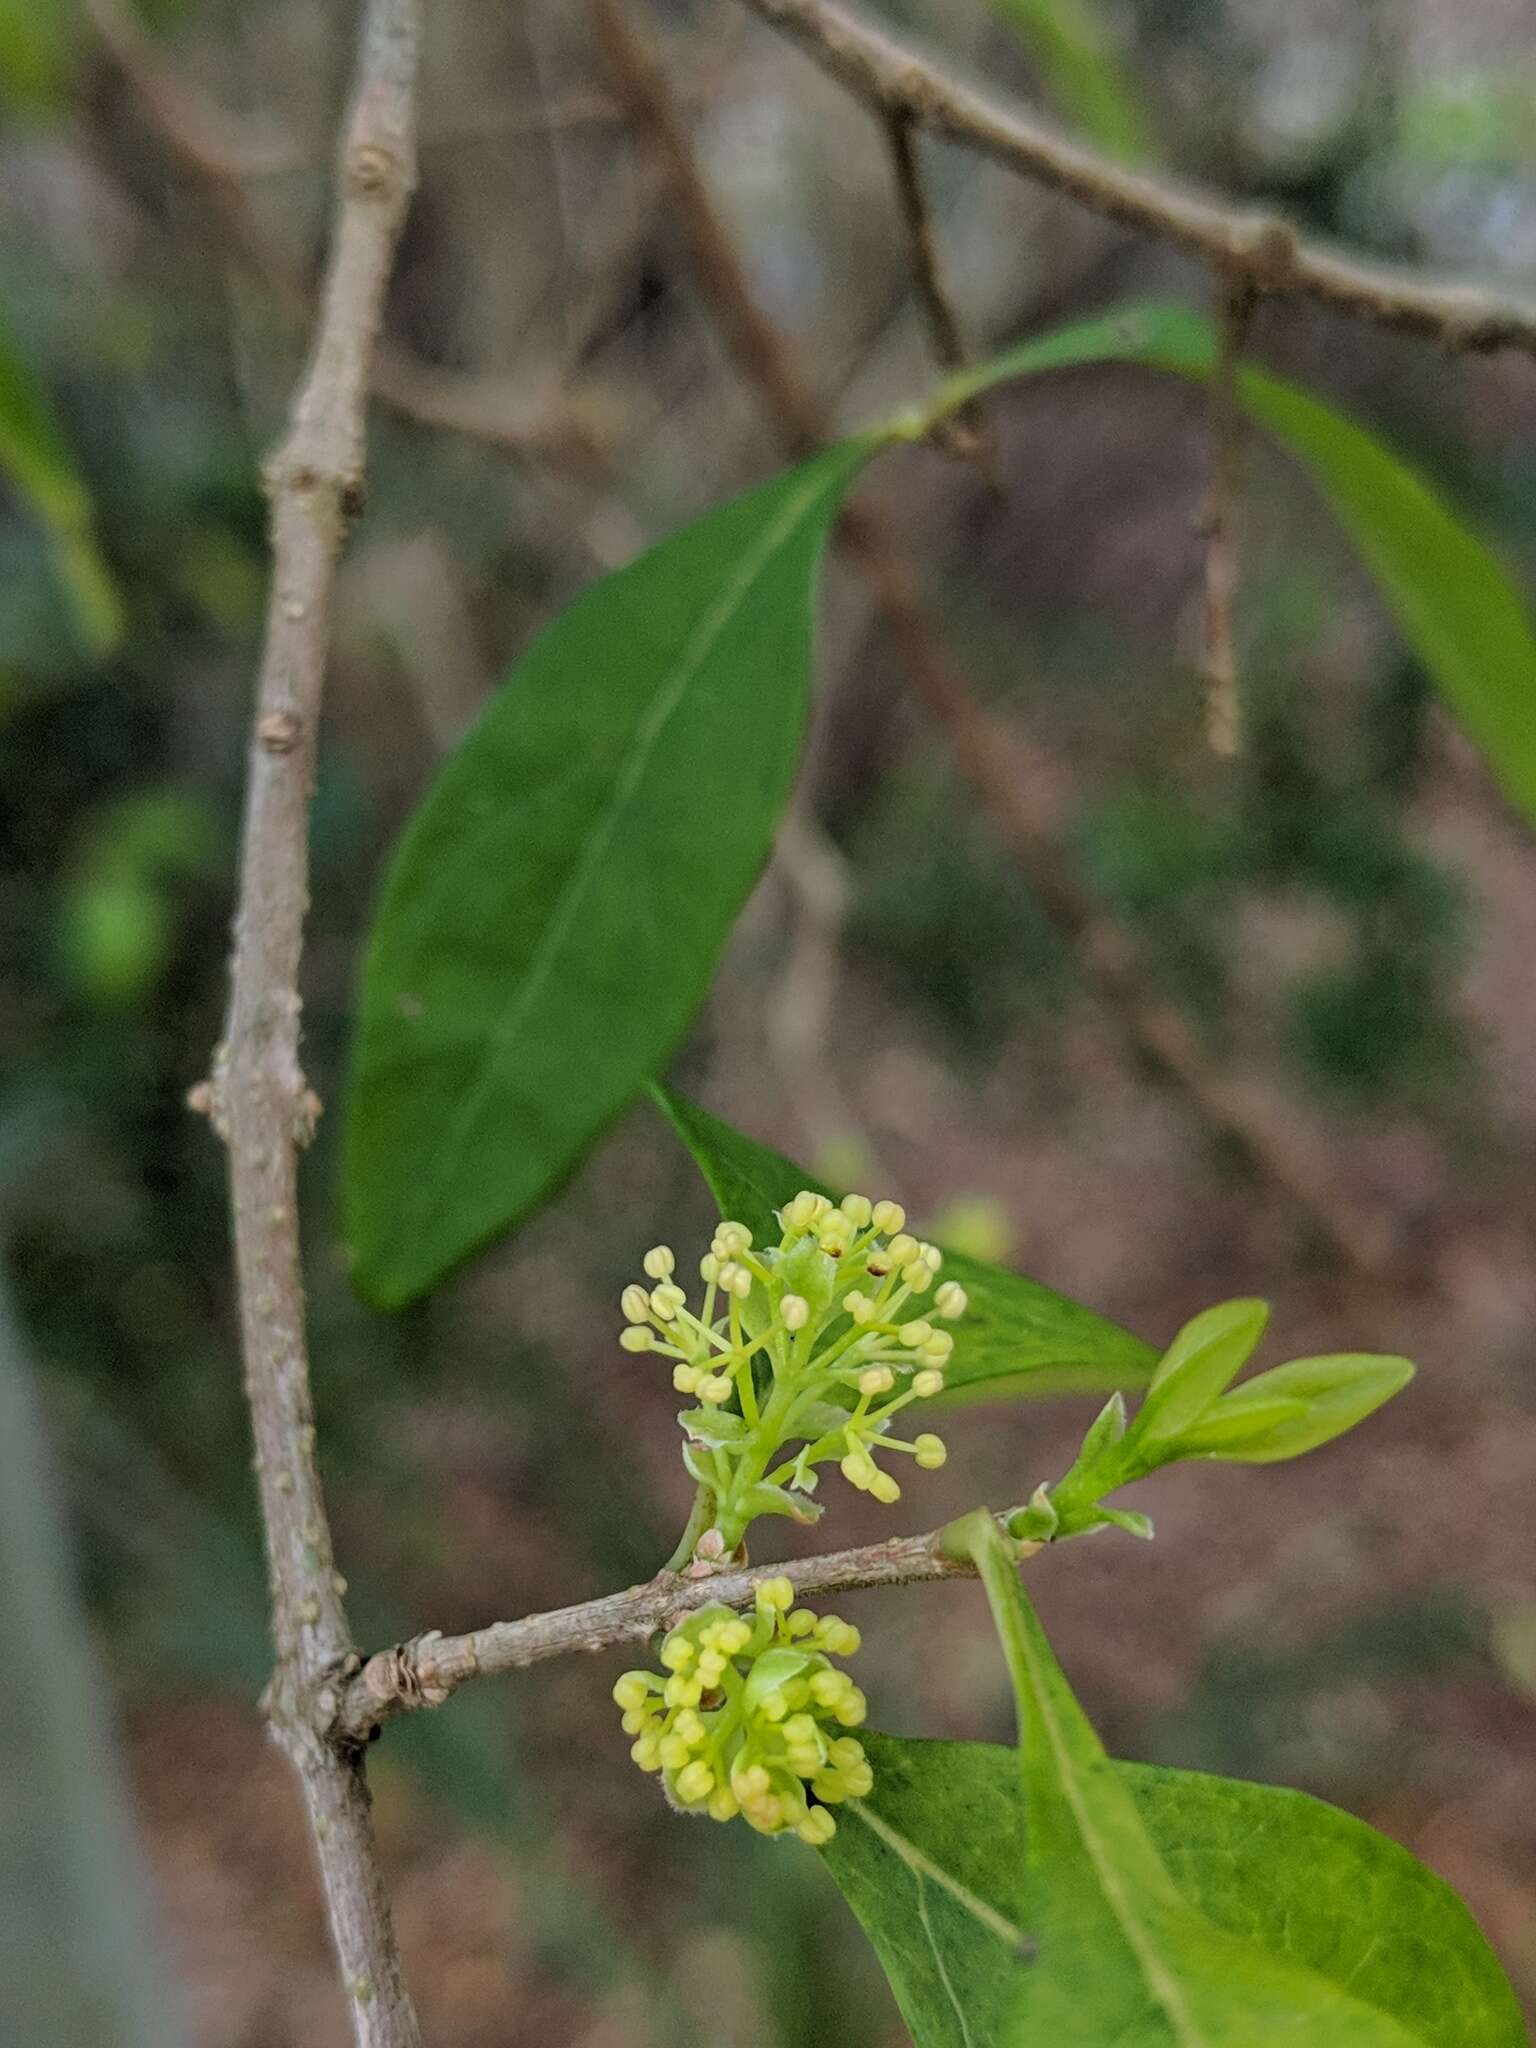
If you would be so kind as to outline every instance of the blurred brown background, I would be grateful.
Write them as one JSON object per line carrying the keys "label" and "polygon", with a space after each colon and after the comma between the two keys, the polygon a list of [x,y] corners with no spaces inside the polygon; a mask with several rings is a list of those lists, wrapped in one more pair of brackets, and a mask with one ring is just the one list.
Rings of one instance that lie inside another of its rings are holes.
{"label": "blurred brown background", "polygon": [[[995,480],[932,450],[889,458],[865,488],[918,568],[932,619],[1050,799],[1050,857],[1134,938],[1142,989],[1186,1018],[1210,1087],[1170,1087],[1130,1051],[1063,929],[963,782],[861,575],[830,571],[815,733],[796,810],[678,1070],[685,1084],[754,1134],[1162,1340],[1197,1307],[1238,1292],[1274,1300],[1272,1356],[1355,1347],[1409,1352],[1420,1381],[1360,1434],[1293,1468],[1173,1472],[1142,1489],[1156,1545],[1105,1536],[1042,1561],[1033,1586],[1070,1674],[1119,1753],[1304,1784],[1396,1835],[1457,1885],[1536,2004],[1536,1283],[1536,846],[1447,721],[1306,483],[1270,452],[1251,451],[1239,631],[1246,743],[1232,764],[1206,746],[1194,663],[1207,424],[1190,389],[1113,369],[1043,380],[987,403]],[[0,9],[0,310],[59,417],[123,615],[106,651],[82,649],[31,506],[0,491],[0,1171],[15,1288],[109,1668],[167,1951],[196,2048],[287,2048],[340,2038],[298,1802],[254,1711],[267,1655],[216,1146],[181,1104],[218,1034],[243,744],[265,576],[258,470],[294,379],[323,242],[330,143],[351,57],[351,11],[294,0],[66,4]],[[418,1310],[386,1323],[350,1297],[336,1241],[335,1160],[357,949],[382,859],[439,758],[532,635],[598,572],[777,466],[777,438],[721,341],[655,152],[574,4],[438,0],[429,9],[422,179],[393,292],[368,515],[348,551],[316,814],[306,1059],[329,1112],[306,1174],[317,1390],[339,1543],[368,1640],[520,1613],[649,1575],[688,1505],[667,1386],[616,1348],[616,1291],[657,1236],[689,1245],[711,1215],[691,1168],[648,1109],[632,1114],[545,1217]],[[904,2038],[875,1966],[811,1854],[673,1820],[629,1762],[607,1694],[617,1660],[551,1666],[390,1730],[373,1759],[380,1823],[426,2035],[441,2048],[585,2047],[892,2048]],[[1523,288],[1536,281],[1536,7],[1528,0],[1101,0],[1108,41],[1155,158],[1359,246]],[[862,114],[738,8],[634,0],[756,293],[810,389],[849,425],[920,393],[931,375],[880,139]],[[1255,348],[1379,428],[1499,543],[1526,588],[1536,547],[1536,374],[1519,356],[1464,361],[1299,309],[1267,310]],[[922,149],[949,282],[975,352],[1134,294],[1205,297],[1198,272],[958,152]],[[1011,1711],[979,1595],[949,1586],[852,1600],[875,1722],[899,1731],[1006,1738]],[[1086,1412],[1061,1404],[957,1414],[948,1469],[909,1486],[898,1526],[1019,1499],[1066,1464]],[[1093,118],[1083,88],[982,0],[888,0],[885,16],[1068,120]],[[840,1541],[894,1526],[851,1493],[836,1503]]]}

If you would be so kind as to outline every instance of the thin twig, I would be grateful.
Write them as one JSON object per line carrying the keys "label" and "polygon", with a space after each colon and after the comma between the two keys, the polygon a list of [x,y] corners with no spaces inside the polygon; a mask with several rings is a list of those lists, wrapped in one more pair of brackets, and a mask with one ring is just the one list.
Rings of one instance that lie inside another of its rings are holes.
{"label": "thin twig", "polygon": [[600,51],[641,135],[661,162],[706,302],[746,383],[765,397],[786,452],[797,459],[813,452],[825,442],[831,424],[822,407],[799,383],[772,326],[761,318],[746,286],[737,249],[699,175],[691,138],[666,74],[620,0],[589,0],[589,13]]}
{"label": "thin twig", "polygon": [[1204,596],[1201,663],[1207,737],[1213,752],[1228,759],[1239,751],[1240,711],[1233,616],[1239,569],[1237,526],[1242,483],[1244,422],[1237,392],[1238,368],[1254,303],[1253,292],[1245,276],[1225,280],[1220,311],[1218,351],[1210,383],[1208,409],[1211,443],[1209,486],[1201,520],[1204,543]]}
{"label": "thin twig", "polygon": [[[1375,1274],[1397,1255],[1395,1228],[1356,1209],[1319,1165],[1325,1149],[1305,1132],[1298,1110],[1256,1076],[1239,1077],[1212,1066],[1183,1012],[1160,995],[1132,933],[1104,912],[1082,885],[1061,845],[1067,824],[1063,776],[1043,752],[982,706],[923,602],[920,581],[904,550],[879,516],[855,501],[842,515],[838,539],[869,582],[913,687],[948,739],[957,768],[1078,964],[1082,978],[1134,1054],[1185,1099],[1208,1131],[1229,1144],[1293,1206],[1345,1262]],[[664,75],[642,42],[622,0],[588,0],[594,23],[620,92],[631,103],[637,131],[663,158],[678,214],[688,235],[700,290],[744,379],[758,394],[787,454],[800,456],[823,444],[834,429],[829,412],[801,378],[786,341],[756,303],[742,261],[706,186]]]}
{"label": "thin twig", "polygon": [[[888,113],[883,120],[914,289],[935,363],[943,372],[954,373],[966,367],[968,359],[959,319],[945,287],[937,241],[917,153],[913,119],[904,109]],[[1000,493],[999,479],[985,449],[979,404],[974,401],[942,421],[931,438],[953,455],[976,462],[990,488]]]}
{"label": "thin twig", "polygon": [[940,369],[950,373],[966,366],[967,356],[958,318],[943,284],[937,243],[917,155],[912,114],[902,108],[886,115],[883,125],[888,142],[901,218],[906,235],[912,279],[936,364]]}
{"label": "thin twig", "polygon": [[950,76],[941,64],[845,7],[819,0],[743,0],[752,11],[799,43],[816,63],[882,119],[899,112],[930,131],[978,150],[1031,181],[1071,197],[1093,212],[1186,250],[1225,271],[1243,273],[1259,295],[1303,295],[1350,316],[1435,340],[1450,349],[1487,350],[1508,346],[1536,355],[1536,304],[1475,287],[1444,283],[1309,242],[1280,216],[1232,205],[1182,184],[1130,170],[1063,136],[1018,104],[989,96]]}
{"label": "thin twig", "polygon": [[294,1765],[303,1787],[342,1984],[358,2048],[418,2048],[421,2034],[405,1988],[359,1760],[326,1740],[311,1714],[314,1686],[354,1656],[316,1460],[297,1208],[297,1156],[320,1109],[300,1070],[298,978],[308,886],[308,815],[336,565],[347,527],[363,502],[368,375],[387,281],[415,179],[415,100],[420,0],[369,0],[362,19],[357,77],[341,150],[333,245],[311,357],[293,405],[289,430],[267,465],[273,571],[253,725],[228,1019],[204,1099],[227,1142],[242,1338],[270,1582],[276,1665],[265,1703],[274,1734]]}
{"label": "thin twig", "polygon": [[[504,1674],[563,1654],[599,1652],[625,1643],[642,1641],[703,1606],[717,1602],[737,1609],[751,1605],[757,1585],[771,1577],[787,1576],[799,1597],[974,1575],[974,1564],[940,1554],[941,1530],[768,1567],[693,1576],[664,1571],[645,1584],[588,1602],[449,1637],[433,1631],[373,1656],[344,1687],[332,1686],[322,1693],[321,1711],[329,1711],[336,1740],[365,1743],[385,1722],[420,1707],[440,1705],[470,1678]],[[1020,1560],[1034,1555],[1041,1545],[1020,1544]]]}

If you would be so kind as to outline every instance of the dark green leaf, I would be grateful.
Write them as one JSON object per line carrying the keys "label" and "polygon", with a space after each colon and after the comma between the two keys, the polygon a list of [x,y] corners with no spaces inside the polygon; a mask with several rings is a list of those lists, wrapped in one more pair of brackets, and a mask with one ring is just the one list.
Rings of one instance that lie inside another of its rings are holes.
{"label": "dark green leaf", "polygon": [[[1256,369],[1244,368],[1238,377],[1241,400],[1248,413],[1308,471],[1365,560],[1409,645],[1485,756],[1511,801],[1536,823],[1536,640],[1526,605],[1491,550],[1410,466],[1372,435],[1309,393]],[[1209,376],[1216,355],[1206,323],[1178,306],[1139,305],[1044,336],[951,381],[936,410],[946,413],[983,390],[1021,375],[1105,361],[1133,362],[1199,380]]]}
{"label": "dark green leaf", "polygon": [[584,594],[536,643],[441,774],[409,828],[389,873],[366,964],[347,1142],[346,1221],[358,1284],[380,1306],[399,1307],[526,1213],[569,1171],[585,1147],[667,1057],[691,1019],[731,925],[766,858],[799,752],[806,709],[814,593],[828,531],[849,482],[878,442],[851,441],[700,520]]}
{"label": "dark green leaf", "polygon": [[91,500],[79,477],[46,398],[9,329],[0,320],[0,477],[7,479],[48,532],[58,579],[68,600],[80,643],[86,652],[99,656],[112,650],[122,633],[122,616],[117,591],[95,545]]}
{"label": "dark green leaf", "polygon": [[1105,152],[1127,162],[1142,162],[1149,154],[1149,123],[1126,68],[1119,61],[1109,32],[1093,0],[991,0],[996,12],[1012,26],[1040,75],[1041,85],[1057,112]]}
{"label": "dark green leaf", "polygon": [[[947,1373],[946,1401],[1117,1388],[1145,1384],[1156,1360],[1151,1348],[1117,1326],[1033,1280],[947,1251],[943,1277],[957,1279],[970,1297],[966,1316],[953,1327],[957,1346]],[[803,1188],[838,1196],[780,1154],[751,1140],[672,1090],[656,1087],[656,1100],[699,1166],[724,1214],[749,1225],[759,1240],[778,1236],[773,1212]]]}
{"label": "dark green leaf", "polygon": [[[1402,1848],[1338,1809],[1296,1791],[1117,1762],[1110,1766],[1182,1896],[1220,1930],[1254,1941],[1315,1973],[1399,2024],[1423,2048],[1529,2048],[1517,2004],[1491,1949],[1453,1891]],[[860,1731],[876,1775],[870,1798],[839,1810],[839,1832],[821,1855],[877,1949],[917,2048],[997,2048],[1022,1974],[1031,1967],[1025,1809],[1016,1751],[990,1745],[901,1739]]]}

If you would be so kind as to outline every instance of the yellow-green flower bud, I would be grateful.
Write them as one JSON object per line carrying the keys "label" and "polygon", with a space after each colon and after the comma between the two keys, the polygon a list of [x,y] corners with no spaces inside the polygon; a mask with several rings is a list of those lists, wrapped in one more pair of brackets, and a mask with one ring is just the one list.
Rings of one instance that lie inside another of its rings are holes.
{"label": "yellow-green flower bud", "polygon": [[943,1466],[947,1459],[947,1449],[941,1438],[931,1433],[923,1433],[914,1439],[915,1459],[918,1466],[927,1470],[936,1470]]}
{"label": "yellow-green flower bud", "polygon": [[912,1392],[920,1398],[931,1398],[941,1393],[945,1385],[945,1377],[942,1371],[934,1369],[925,1369],[916,1373],[911,1383]]}
{"label": "yellow-green flower bud", "polygon": [[904,1209],[895,1200],[880,1200],[874,1205],[870,1220],[875,1230],[888,1237],[894,1236],[903,1230],[906,1218]]}
{"label": "yellow-green flower bud", "polygon": [[654,1281],[663,1281],[670,1278],[675,1269],[675,1259],[672,1251],[667,1245],[657,1245],[647,1252],[642,1263],[644,1272]]}
{"label": "yellow-green flower bud", "polygon": [[931,1324],[923,1320],[914,1320],[901,1325],[898,1333],[900,1341],[903,1345],[915,1349],[927,1342],[934,1335]]}
{"label": "yellow-green flower bud", "polygon": [[632,1284],[625,1287],[620,1299],[621,1311],[631,1323],[642,1323],[649,1313],[650,1301],[646,1290],[637,1284]]}
{"label": "yellow-green flower bud", "polygon": [[730,1398],[733,1383],[728,1376],[721,1374],[706,1374],[698,1381],[696,1391],[701,1400],[712,1405],[721,1405]]}
{"label": "yellow-green flower bud", "polygon": [[630,1353],[642,1353],[652,1349],[655,1341],[653,1332],[648,1326],[636,1324],[627,1327],[621,1332],[619,1340],[621,1347]]}
{"label": "yellow-green flower bud", "polygon": [[866,1488],[876,1500],[886,1505],[894,1504],[901,1496],[901,1486],[890,1474],[877,1470]]}
{"label": "yellow-green flower bud", "polygon": [[755,1600],[758,1607],[787,1613],[793,1604],[794,1594],[793,1584],[787,1576],[778,1576],[758,1583],[755,1592]]}
{"label": "yellow-green flower bud", "polygon": [[947,1281],[935,1293],[935,1307],[939,1315],[948,1320],[955,1320],[964,1315],[968,1305],[968,1298],[965,1291],[957,1282]]}
{"label": "yellow-green flower bud", "polygon": [[888,1365],[876,1365],[865,1369],[859,1376],[857,1384],[860,1394],[870,1398],[890,1391],[895,1384],[894,1373]]}
{"label": "yellow-green flower bud", "polygon": [[856,1230],[861,1230],[868,1226],[872,1220],[873,1206],[868,1198],[859,1194],[846,1194],[839,1206],[842,1213]]}
{"label": "yellow-green flower bud", "polygon": [[787,1292],[780,1302],[780,1317],[786,1329],[795,1332],[803,1328],[809,1320],[810,1310],[808,1302],[801,1296]]}
{"label": "yellow-green flower bud", "polygon": [[934,1276],[932,1268],[921,1258],[912,1260],[901,1268],[901,1280],[914,1293],[925,1293],[932,1285]]}
{"label": "yellow-green flower bud", "polygon": [[886,1259],[890,1267],[897,1269],[904,1267],[917,1258],[919,1248],[917,1240],[909,1235],[903,1233],[893,1237],[886,1249]]}
{"label": "yellow-green flower bud", "polygon": [[876,1469],[868,1455],[861,1448],[853,1448],[840,1461],[840,1472],[848,1482],[860,1490],[867,1490]]}
{"label": "yellow-green flower bud", "polygon": [[675,1792],[682,1801],[689,1804],[702,1803],[715,1788],[715,1776],[709,1765],[701,1759],[695,1759],[679,1770],[675,1783]]}

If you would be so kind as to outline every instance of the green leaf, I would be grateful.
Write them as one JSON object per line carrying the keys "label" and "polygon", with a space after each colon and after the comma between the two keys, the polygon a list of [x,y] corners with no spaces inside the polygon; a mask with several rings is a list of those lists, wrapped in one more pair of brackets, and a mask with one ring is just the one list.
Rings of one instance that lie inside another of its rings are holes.
{"label": "green leaf", "polygon": [[46,397],[10,331],[0,319],[0,473],[30,506],[49,536],[54,564],[82,649],[96,658],[108,654],[121,638],[123,619],[116,587],[95,545],[91,499],[78,475]]}
{"label": "green leaf", "polygon": [[1299,1456],[1344,1434],[1402,1390],[1415,1375],[1409,1360],[1394,1356],[1343,1354],[1297,1360],[1255,1377],[1225,1396],[1180,1442],[1177,1455],[1250,1463],[1275,1462]]}
{"label": "green leaf", "polygon": [[400,1307],[529,1211],[571,1169],[587,1145],[669,1055],[691,1019],[731,925],[765,861],[796,764],[806,712],[813,600],[828,531],[848,484],[878,443],[873,437],[844,444],[696,522],[583,594],[538,640],[435,782],[392,862],[366,960],[346,1151],[346,1226],[358,1284],[379,1306]]}
{"label": "green leaf", "polygon": [[[1527,606],[1492,551],[1445,503],[1414,469],[1371,434],[1316,397],[1259,369],[1243,367],[1237,382],[1247,413],[1306,469],[1368,566],[1405,639],[1487,760],[1510,801],[1536,824],[1536,643]],[[1210,329],[1199,317],[1176,305],[1139,304],[1032,341],[946,384],[933,416],[944,416],[980,392],[1018,376],[1106,361],[1132,362],[1197,380],[1209,377],[1217,353]]]}
{"label": "green leaf", "polygon": [[[955,1784],[946,1757],[905,1775],[911,1811],[893,1813],[887,1749],[908,1747],[872,1742],[875,1791],[840,1827],[827,1859],[841,1882],[838,1847],[857,1818],[890,1857],[881,1883],[848,1892],[880,1946],[920,2048],[984,2041],[1008,2048],[1365,2048],[1423,2048],[1448,2039],[1506,2048],[1512,2000],[1461,1908],[1426,1873],[1401,1926],[1393,1924],[1388,1886],[1360,1882],[1362,1856],[1325,1855],[1316,1830],[1275,1831],[1254,1897],[1238,1894],[1230,1866],[1222,1871],[1214,1909],[1179,1886],[1122,1768],[1112,1765],[1072,1693],[1018,1581],[1014,1551],[990,1514],[979,1510],[948,1532],[979,1566],[1017,1697],[1021,1747],[985,1818]],[[1310,1911],[1295,1925],[1272,1914],[1271,1897],[1297,1878],[1310,1889]],[[1426,2005],[1448,1995],[1473,2026],[1449,2034],[1425,2032]],[[1373,1866],[1412,1861],[1361,1829]],[[1180,1850],[1191,1825],[1175,1807],[1169,1839]],[[1396,1969],[1371,1969],[1383,1951],[1395,1954]],[[1238,1803],[1257,1788],[1222,1787]]]}
{"label": "green leaf", "polygon": [[1103,151],[1127,163],[1142,163],[1151,153],[1147,115],[1093,0],[991,0],[996,12],[1012,27],[1040,75],[1041,85],[1055,109]]}
{"label": "green leaf", "polygon": [[[1156,1354],[1132,1334],[1033,1280],[946,1250],[943,1277],[958,1280],[970,1298],[966,1316],[954,1328],[957,1348],[946,1371],[947,1391],[933,1403],[1122,1388],[1146,1383]],[[837,1193],[778,1153],[754,1141],[674,1091],[658,1084],[652,1091],[658,1105],[696,1161],[723,1214],[749,1225],[758,1241],[778,1237],[775,1210],[805,1188],[837,1198]]]}
{"label": "green leaf", "polygon": [[[1529,2048],[1517,2003],[1490,1948],[1455,1893],[1404,1849],[1339,1809],[1292,1790],[1114,1761],[1110,1766],[1183,1898],[1216,1926],[1303,1966],[1399,2024],[1421,2048]],[[996,2048],[1023,1975],[1046,1959],[1034,1947],[1026,1856],[1026,1813],[1017,1751],[978,1743],[902,1739],[860,1730],[876,1779],[868,1799],[838,1809],[838,1831],[821,1856],[876,1948],[917,2048]],[[1078,2036],[1063,2035],[1043,2048],[1064,2048]],[[1134,2034],[1116,2048],[1142,2048]]]}
{"label": "green leaf", "polygon": [[1374,2010],[1326,1978],[1248,1938],[1235,1937],[1212,1922],[1179,1892],[1126,1787],[1120,1782],[1064,1676],[1018,1579],[1015,1550],[986,1511],[977,1511],[951,1533],[968,1545],[980,1571],[1016,1694],[1026,1826],[1026,1921],[1039,1953],[1020,1979],[1005,2036],[1020,2048],[1101,2048],[1105,2041],[1164,2048],[1370,2048],[1408,2048],[1414,2037],[1390,2015]]}
{"label": "green leaf", "polygon": [[1179,1330],[1159,1364],[1137,1416],[1133,1434],[1137,1444],[1163,1444],[1179,1438],[1227,1388],[1254,1351],[1270,1318],[1268,1303],[1247,1298],[1220,1304],[1197,1315]]}

